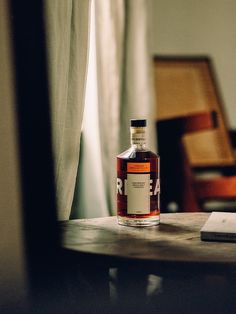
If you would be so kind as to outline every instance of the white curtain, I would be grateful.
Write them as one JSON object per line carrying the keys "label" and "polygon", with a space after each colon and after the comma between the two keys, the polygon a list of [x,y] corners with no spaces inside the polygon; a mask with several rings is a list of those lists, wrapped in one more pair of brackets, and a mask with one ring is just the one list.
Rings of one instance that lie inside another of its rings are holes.
{"label": "white curtain", "polygon": [[63,220],[68,219],[70,215],[74,192],[79,158],[81,129],[83,114],[87,66],[89,19],[90,0],[67,0],[65,1],[45,0],[45,10],[46,32],[49,63],[49,72],[50,94],[52,109],[52,120],[55,168],[56,192],[58,207],[58,219]]}
{"label": "white curtain", "polygon": [[[93,69],[96,68],[96,95],[97,99],[92,101],[93,108],[90,113],[90,119],[84,120],[83,129],[83,135],[81,160],[73,209],[73,217],[96,217],[111,214],[116,214],[116,197],[115,193],[116,171],[116,154],[129,147],[129,119],[134,118],[144,118],[148,119],[149,130],[152,135],[149,139],[149,147],[155,151],[154,111],[153,106],[154,102],[151,57],[148,39],[151,37],[149,33],[148,0],[104,0],[102,1],[94,1],[95,23],[95,40],[96,54],[92,57],[96,59]],[[95,124],[91,118],[92,114],[97,115]],[[94,88],[87,91],[94,95]],[[99,148],[97,145],[99,138]]]}

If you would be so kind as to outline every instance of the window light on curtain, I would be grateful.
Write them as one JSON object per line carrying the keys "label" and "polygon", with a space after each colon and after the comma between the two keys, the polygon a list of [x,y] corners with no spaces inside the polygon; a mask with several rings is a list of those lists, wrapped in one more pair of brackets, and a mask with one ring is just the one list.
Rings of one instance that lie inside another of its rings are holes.
{"label": "window light on curtain", "polygon": [[96,50],[95,17],[95,8],[93,0],[91,7],[90,24],[89,49],[86,90],[85,97],[85,107],[82,126],[80,160],[77,178],[77,184],[72,209],[71,218],[84,217],[89,218],[109,215],[108,206],[106,200],[106,196],[104,180],[104,174],[102,170],[102,158],[98,110],[99,112],[98,104],[97,67]]}

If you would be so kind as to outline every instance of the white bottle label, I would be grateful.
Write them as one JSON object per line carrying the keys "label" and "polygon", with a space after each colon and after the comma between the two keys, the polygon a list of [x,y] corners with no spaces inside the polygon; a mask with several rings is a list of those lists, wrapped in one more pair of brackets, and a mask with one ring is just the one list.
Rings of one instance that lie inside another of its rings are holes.
{"label": "white bottle label", "polygon": [[131,127],[130,129],[131,141],[131,145],[145,145],[146,143],[146,127]]}
{"label": "white bottle label", "polygon": [[132,133],[131,138],[131,144],[142,145],[146,144],[146,134],[144,133]]}
{"label": "white bottle label", "polygon": [[150,212],[150,174],[129,174],[128,172],[127,177],[127,213],[130,214],[149,214]]}

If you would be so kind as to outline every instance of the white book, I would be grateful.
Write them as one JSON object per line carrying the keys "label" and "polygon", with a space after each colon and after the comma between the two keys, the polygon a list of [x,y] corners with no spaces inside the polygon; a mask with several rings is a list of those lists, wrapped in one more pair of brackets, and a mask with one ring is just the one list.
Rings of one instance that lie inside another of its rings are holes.
{"label": "white book", "polygon": [[218,241],[225,241],[236,242],[236,213],[226,212],[212,212],[208,219],[200,231],[201,236],[201,240]]}

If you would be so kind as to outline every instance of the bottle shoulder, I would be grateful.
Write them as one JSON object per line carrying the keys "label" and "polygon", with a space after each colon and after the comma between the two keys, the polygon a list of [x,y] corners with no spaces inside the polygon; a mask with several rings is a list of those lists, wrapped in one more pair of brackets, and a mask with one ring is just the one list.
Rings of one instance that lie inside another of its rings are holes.
{"label": "bottle shoulder", "polygon": [[117,158],[122,159],[144,159],[155,158],[159,158],[159,155],[153,152],[147,148],[148,149],[141,149],[143,150],[136,149],[132,147],[129,148],[129,149],[123,152],[117,156]]}
{"label": "bottle shoulder", "polygon": [[135,150],[130,147],[130,148],[119,154],[117,157],[118,158],[127,159],[125,158],[129,159],[131,157],[129,156],[135,153]]}

